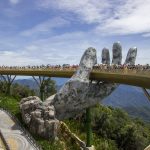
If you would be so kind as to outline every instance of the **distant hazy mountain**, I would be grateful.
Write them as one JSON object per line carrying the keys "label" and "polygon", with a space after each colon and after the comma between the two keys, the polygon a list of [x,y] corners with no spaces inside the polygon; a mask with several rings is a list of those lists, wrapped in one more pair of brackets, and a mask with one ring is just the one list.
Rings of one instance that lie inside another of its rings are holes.
{"label": "distant hazy mountain", "polygon": [[57,86],[61,86],[69,80],[68,78],[62,78],[52,77],[51,79],[55,80]]}
{"label": "distant hazy mountain", "polygon": [[[145,120],[146,121],[150,121],[150,102],[144,94],[141,88],[132,86],[124,85],[120,85],[110,96],[103,100],[102,104],[105,105],[122,108],[123,109],[128,112],[130,116],[141,118]],[[35,81],[31,78],[32,79],[21,79],[14,81],[20,84],[28,86],[33,89],[37,89],[38,87]],[[51,78],[56,81],[57,87],[57,89],[60,89],[63,84],[69,79],[66,78]]]}
{"label": "distant hazy mountain", "polygon": [[131,116],[140,118],[145,120],[146,121],[150,121],[150,102],[146,96],[145,97],[144,93],[141,88],[132,86],[124,85],[120,85],[110,96],[103,100],[102,104],[110,106],[117,107],[121,108],[128,112]]}
{"label": "distant hazy mountain", "polygon": [[37,83],[31,78],[27,79],[18,79],[13,82],[16,83],[26,86],[27,86],[32,89],[37,89],[38,87]]}
{"label": "distant hazy mountain", "polygon": [[[28,78],[30,79],[19,79],[14,81],[14,83],[16,83],[30,87],[32,89],[37,89],[38,87],[37,83],[35,82],[33,78]],[[56,80],[55,81],[57,86],[57,89],[60,89],[62,85],[66,82],[67,82],[68,78],[58,78],[54,77],[50,79]]]}

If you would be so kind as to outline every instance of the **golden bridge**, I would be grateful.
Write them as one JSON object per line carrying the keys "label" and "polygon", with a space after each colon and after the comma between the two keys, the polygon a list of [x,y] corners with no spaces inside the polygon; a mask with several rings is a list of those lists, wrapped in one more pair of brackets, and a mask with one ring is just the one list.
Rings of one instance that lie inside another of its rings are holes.
{"label": "golden bridge", "polygon": [[[111,83],[115,83],[126,84],[136,86],[138,86],[142,88],[145,95],[148,99],[149,101],[150,99],[150,95],[148,91],[145,89],[150,89],[150,71],[149,69],[143,70],[133,69],[129,69],[123,68],[125,69],[93,69],[91,73],[90,74],[90,79],[93,80]],[[44,100],[43,89],[41,88],[43,88],[42,84],[44,80],[44,77],[54,77],[69,78],[73,75],[77,68],[71,69],[73,68],[22,68],[24,69],[16,68],[0,68],[0,74],[3,79],[4,80],[5,80],[8,86],[7,88],[7,92],[10,93],[10,87],[16,76],[32,76],[35,81],[39,84],[41,101],[42,100]],[[91,138],[90,133],[91,132],[90,125],[91,122],[88,122],[87,127],[88,125],[87,134],[87,144]],[[86,110],[87,116],[87,121],[89,117],[90,118],[90,108],[87,108]],[[39,76],[39,80],[40,82],[39,83],[35,77],[35,76]],[[12,79],[12,75],[14,76]]]}
{"label": "golden bridge", "polygon": [[[142,87],[145,88],[150,89],[150,72],[149,70],[145,71],[129,70],[131,69],[124,70],[120,69],[112,70],[98,70],[94,69],[91,73],[90,75],[90,79],[95,80],[108,82],[115,83],[125,84]],[[76,69],[54,69],[42,69],[37,68],[31,69],[33,68],[27,69],[6,69],[0,68],[0,75],[11,75],[18,76],[16,75],[23,76],[38,76],[53,77],[70,78],[76,70]]]}

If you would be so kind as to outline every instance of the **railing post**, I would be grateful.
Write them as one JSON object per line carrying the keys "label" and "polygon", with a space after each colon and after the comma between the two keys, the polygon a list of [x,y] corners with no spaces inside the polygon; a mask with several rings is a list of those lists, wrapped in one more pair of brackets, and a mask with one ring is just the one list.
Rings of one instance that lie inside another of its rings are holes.
{"label": "railing post", "polygon": [[150,102],[150,95],[148,91],[144,88],[142,88],[145,95],[148,99]]}
{"label": "railing post", "polygon": [[86,109],[86,132],[87,136],[86,143],[86,147],[91,147],[92,145],[92,133],[91,120],[91,108],[90,107]]}

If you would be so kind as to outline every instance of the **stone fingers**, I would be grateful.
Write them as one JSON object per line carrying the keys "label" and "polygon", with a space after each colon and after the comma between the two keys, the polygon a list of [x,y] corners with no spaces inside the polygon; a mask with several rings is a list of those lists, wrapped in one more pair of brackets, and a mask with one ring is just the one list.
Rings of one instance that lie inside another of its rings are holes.
{"label": "stone fingers", "polygon": [[124,64],[127,65],[134,65],[135,63],[136,58],[137,54],[137,48],[135,47],[131,48],[129,50]]}
{"label": "stone fingers", "polygon": [[122,57],[122,47],[120,43],[121,42],[115,42],[113,45],[113,50],[112,48],[113,55],[112,64],[121,65]]}
{"label": "stone fingers", "polygon": [[93,67],[97,62],[96,51],[97,50],[91,47],[89,47],[84,53],[82,57],[78,68],[74,75],[73,75],[71,79],[76,80],[76,79],[79,80],[85,81],[89,80],[89,76],[91,71]]}
{"label": "stone fingers", "polygon": [[108,64],[109,66],[110,62],[110,58],[109,49],[105,48],[103,48],[102,53],[102,64]]}
{"label": "stone fingers", "polygon": [[62,88],[56,94],[50,104],[54,106],[55,108],[56,114],[56,118],[60,119],[58,120],[62,120],[65,118],[73,117],[79,110],[84,109],[87,105],[87,103],[85,97],[88,91],[89,83],[89,77],[93,67],[96,63],[97,62],[96,51],[94,48],[90,47],[84,53],[82,57],[80,62],[79,67],[75,73],[68,82],[66,82]]}

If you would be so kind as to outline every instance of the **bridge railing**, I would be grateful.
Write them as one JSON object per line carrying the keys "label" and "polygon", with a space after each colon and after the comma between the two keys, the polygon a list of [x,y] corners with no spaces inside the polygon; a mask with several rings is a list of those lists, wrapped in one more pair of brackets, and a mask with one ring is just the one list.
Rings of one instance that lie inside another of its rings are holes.
{"label": "bridge railing", "polygon": [[[143,68],[100,68],[94,67],[92,71],[95,72],[110,73],[128,74],[132,74],[137,75],[135,74],[142,75],[150,75],[150,68],[147,69]],[[0,68],[0,70],[5,71],[72,71],[74,72],[78,69],[76,68],[16,68],[18,69],[10,68]]]}
{"label": "bridge railing", "polygon": [[0,129],[0,136],[2,140],[6,150],[11,150],[8,143],[5,139],[3,134]]}

